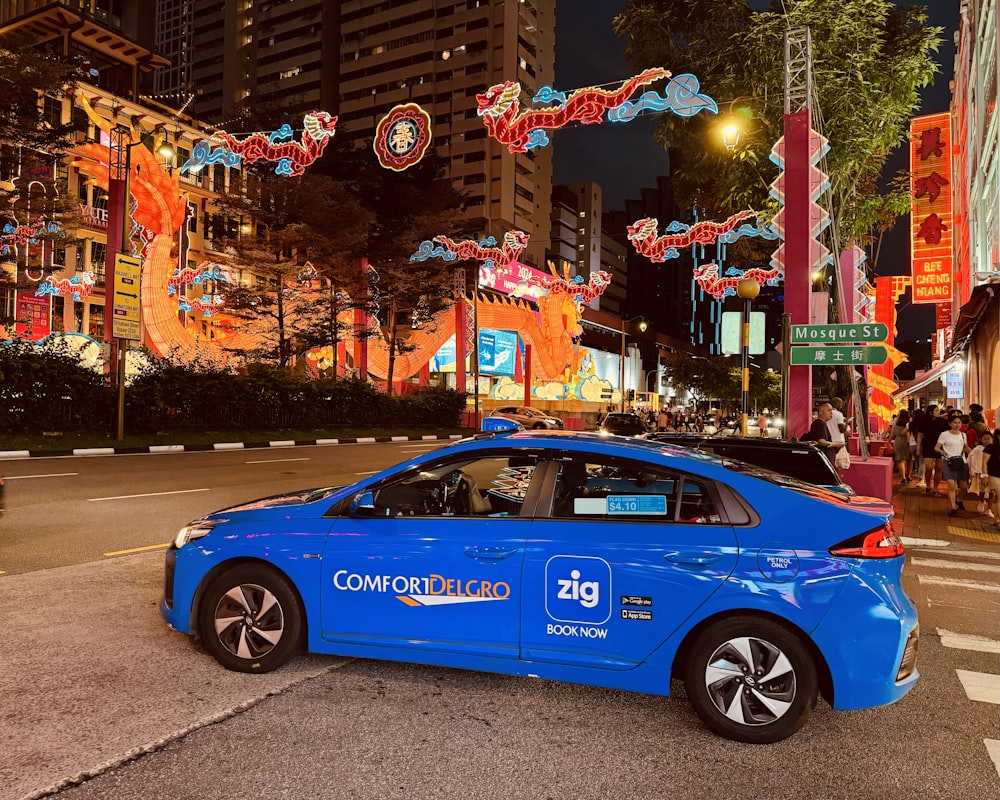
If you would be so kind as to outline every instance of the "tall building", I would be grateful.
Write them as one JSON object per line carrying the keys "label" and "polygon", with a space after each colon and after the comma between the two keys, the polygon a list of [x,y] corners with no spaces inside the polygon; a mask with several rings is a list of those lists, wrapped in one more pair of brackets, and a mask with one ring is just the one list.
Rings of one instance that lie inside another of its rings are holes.
{"label": "tall building", "polygon": [[176,62],[170,80],[157,83],[158,93],[191,91],[195,95],[190,112],[224,126],[240,102],[251,96],[255,102],[282,103],[295,113],[319,108],[339,116],[338,139],[370,140],[380,119],[399,103],[416,102],[431,115],[433,145],[446,164],[448,178],[468,195],[467,232],[470,236],[494,235],[499,241],[506,231],[517,228],[532,236],[520,260],[544,269],[550,216],[551,148],[546,146],[515,155],[488,137],[477,111],[476,95],[503,81],[519,81],[522,98],[531,98],[538,89],[553,82],[555,1],[441,0],[157,0],[157,45]]}

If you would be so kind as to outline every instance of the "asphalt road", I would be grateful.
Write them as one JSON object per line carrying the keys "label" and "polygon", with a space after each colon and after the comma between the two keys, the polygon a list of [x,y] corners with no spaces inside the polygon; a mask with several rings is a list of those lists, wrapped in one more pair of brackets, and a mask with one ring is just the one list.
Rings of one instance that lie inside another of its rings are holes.
{"label": "asphalt road", "polygon": [[[285,489],[339,482],[399,460],[411,443],[217,453],[36,460],[1,465],[11,482],[10,512],[0,526],[0,628],[7,634],[0,655],[0,800],[42,797],[165,800],[249,797],[332,798],[717,798],[844,798],[989,800],[1000,797],[1000,776],[988,749],[1000,739],[1000,641],[1000,554],[986,545],[913,544],[904,582],[921,613],[920,681],[914,691],[893,707],[837,713],[821,702],[803,731],[774,746],[754,747],[725,741],[704,730],[677,684],[670,699],[526,679],[367,660],[304,656],[268,676],[228,673],[186,638],[166,629],[156,608],[162,581],[162,551],[138,549],[165,544],[178,526],[205,510]],[[45,521],[44,539],[23,527],[25,519]]]}

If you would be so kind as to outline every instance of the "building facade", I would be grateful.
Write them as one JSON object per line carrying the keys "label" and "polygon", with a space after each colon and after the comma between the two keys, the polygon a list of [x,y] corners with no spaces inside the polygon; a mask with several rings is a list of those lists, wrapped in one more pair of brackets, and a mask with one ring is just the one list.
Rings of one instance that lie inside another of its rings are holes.
{"label": "building facade", "polygon": [[398,103],[417,103],[431,116],[433,145],[445,163],[448,177],[469,198],[465,220],[469,237],[491,235],[499,241],[507,230],[520,229],[532,237],[520,260],[544,270],[550,213],[551,147],[516,155],[488,137],[477,112],[476,95],[508,79],[522,84],[522,96],[530,97],[554,78],[555,0],[523,0],[515,3],[483,0],[157,0],[157,46],[176,62],[155,87],[163,95],[190,91],[194,96],[191,113],[226,127],[249,97],[254,103],[279,104],[293,113],[321,109],[338,116],[338,140],[370,142],[379,121]]}
{"label": "building facade", "polygon": [[955,298],[953,302],[951,348],[949,356],[962,371],[965,404],[977,403],[991,410],[1000,405],[1000,115],[996,109],[1000,98],[1000,3],[995,0],[962,0],[952,92],[953,152],[953,194],[955,209]]}

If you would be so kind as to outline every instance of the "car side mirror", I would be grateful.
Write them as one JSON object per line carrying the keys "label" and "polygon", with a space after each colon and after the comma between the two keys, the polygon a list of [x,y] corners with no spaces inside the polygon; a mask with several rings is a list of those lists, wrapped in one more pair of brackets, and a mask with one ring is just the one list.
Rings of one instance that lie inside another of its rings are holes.
{"label": "car side mirror", "polygon": [[375,509],[374,497],[370,489],[357,494],[353,497],[349,506],[349,511],[351,514],[370,515],[374,513]]}

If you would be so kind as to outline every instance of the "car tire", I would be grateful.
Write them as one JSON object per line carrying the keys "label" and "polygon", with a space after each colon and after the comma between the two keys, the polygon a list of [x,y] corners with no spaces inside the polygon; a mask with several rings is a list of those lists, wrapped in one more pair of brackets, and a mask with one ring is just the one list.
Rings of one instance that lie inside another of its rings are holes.
{"label": "car tire", "polygon": [[287,578],[272,568],[260,565],[242,564],[226,571],[212,580],[203,595],[199,606],[198,625],[202,641],[207,651],[226,668],[237,672],[262,673],[273,671],[287,662],[300,648],[303,616],[297,592]]}
{"label": "car tire", "polygon": [[545,423],[541,422],[536,422],[532,427],[532,429],[536,430],[545,429],[546,427]]}
{"label": "car tire", "polygon": [[782,740],[799,730],[809,717],[816,703],[818,683],[815,665],[806,647],[795,634],[773,620],[742,616],[717,622],[699,634],[689,651],[684,678],[688,696],[695,710],[708,728],[719,735],[739,742],[766,744]]}

